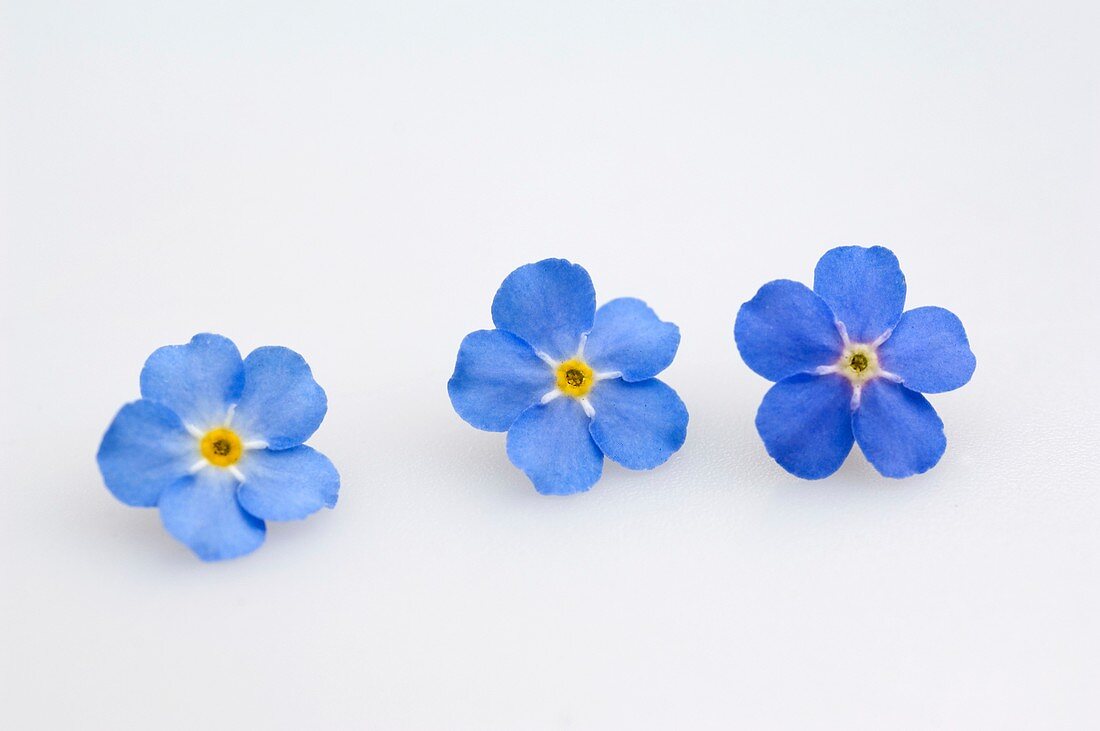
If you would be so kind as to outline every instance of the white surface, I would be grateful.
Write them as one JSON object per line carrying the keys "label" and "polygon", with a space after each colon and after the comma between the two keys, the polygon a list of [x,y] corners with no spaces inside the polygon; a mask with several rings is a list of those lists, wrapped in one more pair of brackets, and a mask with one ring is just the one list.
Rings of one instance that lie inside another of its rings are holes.
{"label": "white surface", "polygon": [[[525,4],[226,4],[8,3],[4,6],[2,339],[0,721],[6,728],[375,728],[379,729],[1082,728],[1097,718],[1100,515],[1096,316],[1100,183],[1100,17],[1095,3]],[[946,422],[950,449],[932,473],[898,483],[879,478],[857,452],[835,477],[815,484],[790,478],[767,457],[752,421],[767,384],[742,365],[731,340],[735,309],[770,278],[809,279],[817,256],[836,243],[886,243],[898,253],[909,281],[909,305],[945,305],[963,318],[979,362],[970,386],[932,400]],[[591,493],[566,499],[541,498],[505,457],[503,436],[477,432],[454,416],[444,389],[462,336],[487,325],[494,288],[514,266],[554,254],[585,264],[601,298],[638,295],[683,329],[681,354],[666,376],[693,412],[686,448],[656,473],[611,468]],[[138,395],[137,373],[151,350],[207,329],[231,336],[243,349],[282,343],[305,354],[330,398],[330,414],[313,441],[344,475],[339,507],[301,523],[272,525],[266,546],[247,559],[205,566],[163,532],[155,511],[124,508],[103,488],[93,454],[117,407]]]}

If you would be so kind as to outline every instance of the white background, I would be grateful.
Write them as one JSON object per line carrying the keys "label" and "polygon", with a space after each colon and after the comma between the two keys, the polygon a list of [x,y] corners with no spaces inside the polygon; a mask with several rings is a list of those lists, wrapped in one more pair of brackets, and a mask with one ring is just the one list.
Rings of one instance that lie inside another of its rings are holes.
{"label": "white background", "polygon": [[[880,3],[187,3],[4,3],[3,23],[0,515],[0,723],[8,728],[708,729],[712,728],[1079,729],[1096,724],[1100,657],[1100,514],[1097,362],[1100,166],[1100,15],[1094,2]],[[899,482],[880,478],[858,453],[823,483],[795,480],[767,458],[752,421],[767,384],[741,363],[731,337],[736,308],[771,278],[810,279],[818,255],[837,243],[888,244],[899,256],[909,282],[909,306],[945,305],[964,320],[979,364],[967,388],[931,399],[946,423],[949,451],[932,473]],[[454,415],[444,389],[462,336],[488,325],[491,295],[513,267],[548,256],[570,257],[592,272],[599,299],[641,296],[684,332],[679,358],[665,375],[692,411],[687,445],[652,474],[611,467],[589,494],[542,498],[506,459],[503,435],[476,432]],[[344,476],[339,506],[301,523],[271,525],[266,545],[249,558],[206,566],[163,532],[156,511],[125,508],[104,489],[93,456],[115,410],[138,395],[137,374],[150,351],[204,330],[226,334],[244,350],[279,343],[304,353],[330,397],[330,413],[311,443],[331,457]]]}

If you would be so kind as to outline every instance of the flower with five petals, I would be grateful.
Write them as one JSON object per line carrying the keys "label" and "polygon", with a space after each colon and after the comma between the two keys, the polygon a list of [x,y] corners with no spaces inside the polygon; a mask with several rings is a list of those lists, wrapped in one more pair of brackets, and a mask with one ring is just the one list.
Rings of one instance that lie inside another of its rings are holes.
{"label": "flower with five petals", "polygon": [[165,529],[207,562],[248,554],[262,544],[266,531],[265,520],[297,520],[336,503],[340,477],[327,457],[303,444],[319,426],[327,410],[327,398],[302,356],[284,347],[259,347],[243,360],[233,341],[218,335],[198,334],[187,344],[161,347],[148,358],[139,378],[142,398],[122,407],[105,434],[96,457],[107,487],[125,505],[158,508]]}
{"label": "flower with five petals", "polygon": [[473,332],[462,341],[448,391],[457,415],[478,429],[507,432],[507,453],[512,463],[524,471],[540,493],[563,495],[586,491],[601,477],[604,456],[632,470],[652,469],[664,463],[685,441],[689,413],[674,390],[654,377],[671,364],[681,340],[677,326],[662,321],[643,301],[630,298],[615,299],[596,309],[593,283],[584,268],[561,259],[550,259],[520,267],[506,278],[492,302],[492,317],[497,329]]}
{"label": "flower with five petals", "polygon": [[947,447],[942,421],[923,394],[951,391],[969,382],[977,364],[959,317],[939,307],[922,307],[903,312],[907,284],[894,254],[886,248],[849,246],[832,249],[822,256],[815,269],[813,290],[796,281],[778,280],[764,285],[753,299],[741,306],[735,325],[735,340],[743,360],[756,373],[776,383],[765,396],[756,416],[756,426],[769,454],[786,470],[805,479],[825,478],[839,469],[856,441],[875,469],[886,477],[900,478],[925,472],[937,464]]}

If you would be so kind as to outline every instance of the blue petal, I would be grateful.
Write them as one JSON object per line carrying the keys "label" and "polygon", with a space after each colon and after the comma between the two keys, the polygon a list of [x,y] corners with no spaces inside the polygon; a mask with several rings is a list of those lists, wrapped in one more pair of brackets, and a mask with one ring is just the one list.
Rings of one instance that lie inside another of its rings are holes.
{"label": "blue petal", "polygon": [[234,416],[234,426],[249,438],[265,440],[271,449],[285,449],[299,445],[308,439],[320,425],[327,410],[327,398],[325,392],[314,380],[309,366],[301,355],[285,347],[269,346],[255,349],[244,361],[245,377],[243,391]]}
{"label": "blue petal", "polygon": [[843,464],[853,445],[853,434],[851,420],[851,385],[842,376],[797,374],[778,382],[766,394],[756,416],[756,426],[769,454],[788,472],[805,479],[820,479],[831,475]]}
{"label": "blue petal", "polygon": [[597,310],[593,327],[585,346],[585,360],[599,371],[618,371],[626,381],[639,381],[654,377],[672,363],[680,342],[680,331],[676,325],[661,321],[653,310],[642,301],[634,298],[619,298],[606,303]]}
{"label": "blue petal", "polygon": [[606,456],[623,466],[635,470],[652,469],[662,464],[684,444],[687,432],[688,414],[686,407],[673,389],[655,378],[633,383],[616,379],[599,382],[590,392],[589,400],[596,411],[590,429],[593,439]]}
{"label": "blue petal", "polygon": [[877,351],[884,369],[901,377],[908,388],[925,393],[938,393],[957,389],[969,381],[976,367],[976,359],[970,348],[967,336],[959,318],[946,309],[935,307],[922,307],[904,313],[889,339]]}
{"label": "blue petal", "polygon": [[855,436],[866,457],[877,470],[886,477],[901,478],[925,472],[935,466],[945,451],[946,443],[942,422],[934,409],[924,396],[901,385],[881,379],[876,379],[864,385],[859,406],[853,417]]}
{"label": "blue petal", "polygon": [[819,260],[815,270],[814,291],[829,304],[837,320],[845,325],[852,342],[870,343],[897,324],[903,310],[906,292],[906,282],[894,252],[880,246],[868,248],[853,246],[833,248]]}
{"label": "blue petal", "polygon": [[753,371],[770,380],[777,381],[800,372],[809,372],[820,366],[834,363],[841,355],[843,344],[835,323],[834,315],[826,303],[805,285],[789,280],[777,280],[764,285],[752,300],[742,305],[735,323],[735,340],[743,360]]}
{"label": "blue petal", "polygon": [[198,334],[187,344],[160,347],[147,359],[140,376],[140,387],[143,398],[159,402],[171,409],[185,422],[204,429],[224,423],[229,408],[240,396],[244,381],[244,371],[239,351],[232,341],[220,335]]}
{"label": "blue petal", "polygon": [[339,474],[327,457],[306,445],[284,450],[257,450],[248,452],[238,465],[245,478],[237,491],[237,497],[242,507],[253,516],[265,520],[291,520],[302,519],[324,507],[332,508],[336,504],[340,482]]}
{"label": "blue petal", "polygon": [[560,397],[544,405],[535,405],[526,410],[509,429],[507,440],[507,452],[512,463],[526,473],[538,492],[545,494],[565,495],[588,490],[602,475],[603,455],[589,433],[589,420],[579,403],[568,397]]}
{"label": "blue petal", "polygon": [[168,532],[189,547],[204,561],[229,559],[250,553],[261,545],[265,536],[265,523],[242,509],[236,498],[237,482],[227,470],[208,466],[196,474],[179,480],[164,491],[158,503],[162,522]]}
{"label": "blue petal", "polygon": [[149,507],[156,505],[163,490],[180,478],[186,476],[190,467],[200,458],[196,441],[185,429],[178,416],[163,404],[146,400],[141,400],[124,405],[116,416],[104,436],[97,454],[97,460],[108,489],[123,503],[134,506]]}
{"label": "blue petal", "polygon": [[448,384],[448,391],[454,408],[461,418],[477,428],[489,431],[506,431],[521,413],[555,387],[555,375],[546,363],[537,357],[532,347],[511,333],[501,330],[484,330],[472,333],[465,338],[460,347],[454,372]]}
{"label": "blue petal", "polygon": [[520,337],[537,350],[559,360],[564,360],[576,354],[581,336],[592,329],[595,311],[595,294],[591,278],[582,267],[561,259],[547,259],[534,264],[524,265],[513,272],[504,280],[492,303],[492,317],[497,328],[506,330]]}

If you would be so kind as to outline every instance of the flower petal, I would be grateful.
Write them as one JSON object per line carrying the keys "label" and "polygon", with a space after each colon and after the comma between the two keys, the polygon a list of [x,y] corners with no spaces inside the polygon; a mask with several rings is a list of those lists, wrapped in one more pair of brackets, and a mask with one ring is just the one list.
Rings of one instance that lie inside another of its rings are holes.
{"label": "flower petal", "polygon": [[237,482],[228,471],[214,467],[207,467],[196,474],[179,480],[163,492],[158,503],[163,525],[170,534],[188,546],[204,561],[229,559],[250,553],[260,546],[264,540],[266,528],[263,522],[243,510],[236,498]]}
{"label": "flower petal", "polygon": [[756,426],[769,454],[788,472],[805,479],[821,479],[834,473],[844,462],[852,447],[851,402],[852,390],[848,381],[842,376],[797,374],[775,384],[764,397],[756,415]]}
{"label": "flower petal", "polygon": [[234,416],[234,426],[250,438],[265,440],[272,449],[285,449],[299,445],[311,436],[321,423],[327,411],[327,398],[323,389],[314,381],[310,367],[301,355],[285,347],[268,346],[255,349],[244,361],[245,378],[243,391]]}
{"label": "flower petal", "polygon": [[881,365],[884,369],[901,377],[908,388],[925,393],[938,393],[957,389],[969,381],[976,367],[976,359],[970,348],[967,336],[959,318],[946,309],[935,307],[921,307],[904,313],[889,339],[878,350]]}
{"label": "flower petal", "polygon": [[454,409],[462,419],[479,429],[490,431],[506,431],[521,413],[555,387],[555,374],[535,353],[531,346],[513,334],[502,330],[483,330],[469,334],[460,346],[454,373],[448,383],[448,391]]}
{"label": "flower petal", "polygon": [[599,371],[618,371],[626,381],[639,381],[654,377],[672,363],[680,342],[680,330],[675,324],[664,322],[642,300],[631,298],[619,298],[606,303],[596,311],[594,324],[585,346],[585,360]]}
{"label": "flower petal", "polygon": [[841,356],[843,345],[833,314],[825,301],[803,284],[788,280],[776,280],[762,286],[755,297],[740,308],[735,324],[735,340],[743,360],[753,371],[770,380],[777,381],[801,372],[809,372],[820,366],[833,363]]}
{"label": "flower petal", "polygon": [[330,460],[306,445],[283,450],[256,450],[247,452],[237,466],[246,478],[237,491],[237,499],[247,512],[263,520],[295,520],[304,518],[324,507],[332,508],[336,504],[340,482],[339,475]]}
{"label": "flower petal", "polygon": [[204,429],[223,424],[229,408],[240,396],[244,381],[244,371],[239,351],[232,341],[219,335],[205,333],[195,335],[188,344],[165,346],[158,349],[147,359],[140,376],[140,390],[143,398],[159,402],[171,409],[185,422]]}
{"label": "flower petal", "polygon": [[689,417],[686,407],[673,389],[657,379],[633,382],[616,379],[599,382],[588,395],[595,410],[590,429],[593,439],[606,456],[627,468],[637,470],[653,469],[667,461],[685,442]]}
{"label": "flower petal", "polygon": [[901,385],[882,379],[876,379],[864,385],[859,406],[853,417],[853,426],[856,438],[864,454],[878,472],[887,477],[901,478],[925,472],[935,466],[946,450],[946,440],[941,419],[924,396]]}
{"label": "flower petal", "polygon": [[564,360],[575,355],[582,335],[592,329],[595,311],[595,294],[591,278],[582,267],[561,259],[547,259],[534,264],[525,265],[515,270],[504,280],[492,303],[492,318],[497,328],[509,331],[524,340],[537,350],[559,360]]}
{"label": "flower petal", "polygon": [[155,506],[163,490],[188,473],[189,468],[200,458],[195,438],[187,432],[178,416],[162,403],[146,400],[140,400],[125,405],[117,414],[104,436],[97,454],[97,461],[107,487],[119,500],[128,505],[143,507]]}
{"label": "flower petal", "polygon": [[844,324],[852,341],[862,343],[872,342],[898,322],[903,310],[906,292],[906,282],[896,257],[889,249],[879,246],[869,247],[847,246],[832,249],[822,256],[815,269],[814,291],[828,303],[838,321]]}
{"label": "flower petal", "polygon": [[529,408],[512,424],[507,436],[507,452],[512,463],[526,473],[538,492],[545,494],[566,495],[588,490],[602,475],[603,455],[589,433],[589,419],[578,402],[568,397],[561,397],[544,405],[540,403]]}

